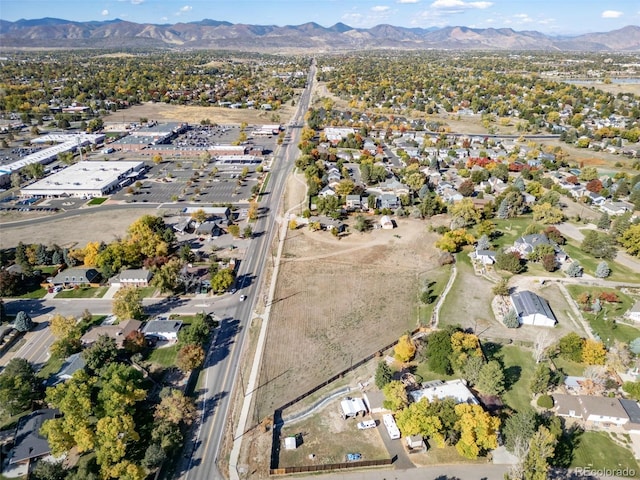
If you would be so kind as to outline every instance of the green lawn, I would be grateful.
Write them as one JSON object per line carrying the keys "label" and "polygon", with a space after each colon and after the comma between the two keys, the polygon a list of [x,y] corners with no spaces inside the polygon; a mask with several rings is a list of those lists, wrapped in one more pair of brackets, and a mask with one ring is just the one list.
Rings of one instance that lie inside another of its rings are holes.
{"label": "green lawn", "polygon": [[95,205],[100,205],[109,199],[106,197],[97,197],[93,198],[86,204],[90,206]]}
{"label": "green lawn", "polygon": [[506,393],[501,397],[504,403],[517,411],[521,411],[530,405],[532,397],[529,386],[533,372],[535,368],[535,362],[531,352],[515,346],[503,346],[494,354],[494,358],[502,362],[505,374]]}
{"label": "green lawn", "polygon": [[179,348],[177,344],[167,347],[154,349],[147,360],[152,363],[154,363],[164,367],[169,367],[174,366]]}
{"label": "green lawn", "polygon": [[153,286],[150,286],[146,287],[138,287],[138,291],[139,291],[142,298],[151,298],[155,297],[156,292],[157,288]]}
{"label": "green lawn", "polygon": [[623,316],[631,306],[635,303],[634,299],[616,289],[600,287],[593,287],[578,285],[567,285],[567,289],[575,301],[582,293],[589,293],[593,299],[603,292],[616,294],[621,301],[617,303],[613,303],[603,302],[601,311],[597,314],[583,312],[583,315],[590,324],[593,330],[601,339],[606,345],[610,345],[614,340],[618,340],[627,343],[640,336],[640,330],[629,325],[614,320]]}
{"label": "green lawn", "polygon": [[574,449],[571,467],[588,467],[592,469],[623,469],[627,468],[635,471],[634,479],[640,474],[640,469],[630,450],[626,449],[614,442],[606,432],[591,432],[584,432],[579,438],[578,446]]}
{"label": "green lawn", "polygon": [[562,371],[563,374],[569,376],[582,376],[584,372],[585,365],[565,359],[561,357],[553,358],[553,362],[558,370]]}
{"label": "green lawn", "polygon": [[433,310],[449,279],[451,272],[451,265],[447,265],[425,275],[423,288],[421,291],[431,290],[431,302],[426,304],[419,301],[419,320],[421,325],[429,325],[433,311]]}
{"label": "green lawn", "polygon": [[81,287],[77,289],[64,290],[56,294],[56,298],[102,298],[107,291],[109,287],[104,286],[102,287]]}
{"label": "green lawn", "polygon": [[39,299],[44,297],[47,293],[47,289],[41,287],[21,295],[16,298],[29,299]]}
{"label": "green lawn", "polygon": [[47,380],[50,376],[59,371],[61,367],[64,362],[64,359],[55,358],[50,356],[50,357],[41,369],[38,371],[36,377],[44,381]]}
{"label": "green lawn", "polygon": [[[585,253],[580,247],[579,243],[572,240],[568,240],[567,244],[562,247],[571,258],[579,263],[587,274],[594,275],[597,266],[602,260],[593,257]],[[606,260],[611,270],[611,274],[607,279],[617,281],[640,282],[640,274],[614,260]]]}
{"label": "green lawn", "polygon": [[502,235],[495,238],[491,243],[497,248],[501,248],[512,245],[516,239],[522,236],[527,228],[533,222],[531,214],[505,220],[497,219],[493,220],[496,225],[496,230],[502,233]]}

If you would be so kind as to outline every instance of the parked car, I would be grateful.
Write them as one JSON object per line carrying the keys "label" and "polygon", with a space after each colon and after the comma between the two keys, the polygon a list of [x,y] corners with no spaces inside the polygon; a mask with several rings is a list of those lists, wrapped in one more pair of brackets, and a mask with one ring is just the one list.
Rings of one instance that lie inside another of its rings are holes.
{"label": "parked car", "polygon": [[366,429],[375,428],[376,426],[376,421],[374,420],[365,420],[367,421],[362,421],[357,424],[357,428],[362,430]]}
{"label": "parked car", "polygon": [[245,301],[247,297],[246,295],[242,295],[240,298],[240,302],[241,302]]}
{"label": "parked car", "polygon": [[358,461],[362,459],[362,455],[359,453],[348,453],[346,456],[346,460],[347,462],[351,462]]}

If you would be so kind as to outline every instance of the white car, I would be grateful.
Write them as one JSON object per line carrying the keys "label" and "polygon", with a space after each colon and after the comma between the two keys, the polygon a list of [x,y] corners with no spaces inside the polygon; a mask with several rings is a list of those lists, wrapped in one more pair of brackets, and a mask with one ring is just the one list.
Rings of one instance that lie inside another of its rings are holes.
{"label": "white car", "polygon": [[357,425],[358,429],[362,430],[366,429],[375,428],[376,426],[376,421],[374,420],[368,420],[360,422]]}
{"label": "white car", "polygon": [[247,297],[246,295],[242,295],[239,300],[241,301],[239,302],[241,302],[245,301]]}

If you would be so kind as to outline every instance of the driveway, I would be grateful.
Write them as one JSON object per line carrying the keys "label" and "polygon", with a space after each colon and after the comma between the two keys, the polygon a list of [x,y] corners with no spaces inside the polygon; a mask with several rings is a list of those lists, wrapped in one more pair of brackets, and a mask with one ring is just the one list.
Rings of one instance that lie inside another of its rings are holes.
{"label": "driveway", "polygon": [[378,415],[376,418],[378,424],[377,429],[380,436],[391,458],[396,458],[393,464],[396,470],[404,470],[416,468],[409,458],[409,455],[404,448],[403,439],[398,439],[394,440],[390,439],[389,435],[382,421],[382,417]]}

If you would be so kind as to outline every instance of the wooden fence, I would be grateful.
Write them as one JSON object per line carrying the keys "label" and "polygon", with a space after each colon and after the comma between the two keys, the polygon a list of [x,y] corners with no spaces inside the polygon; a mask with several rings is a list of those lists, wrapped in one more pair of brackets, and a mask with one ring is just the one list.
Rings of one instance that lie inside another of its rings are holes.
{"label": "wooden fence", "polygon": [[329,471],[341,469],[360,468],[374,466],[391,465],[394,459],[388,458],[389,459],[369,460],[339,463],[316,465],[310,465],[286,467],[273,469],[270,469],[270,475],[279,475],[299,473]]}

